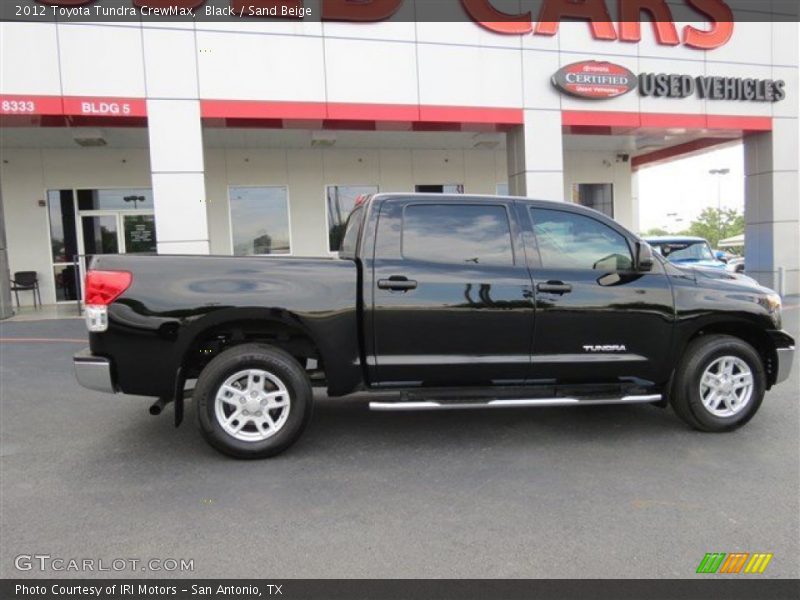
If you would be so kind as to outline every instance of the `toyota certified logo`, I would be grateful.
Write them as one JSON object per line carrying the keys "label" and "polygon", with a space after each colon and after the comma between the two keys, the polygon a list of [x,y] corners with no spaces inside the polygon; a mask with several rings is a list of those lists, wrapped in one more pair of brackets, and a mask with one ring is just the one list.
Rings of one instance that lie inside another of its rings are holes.
{"label": "toyota certified logo", "polygon": [[578,97],[597,100],[619,97],[637,88],[637,78],[635,74],[625,67],[608,62],[592,61],[585,61],[568,65],[560,69],[552,78],[553,85],[563,92]]}

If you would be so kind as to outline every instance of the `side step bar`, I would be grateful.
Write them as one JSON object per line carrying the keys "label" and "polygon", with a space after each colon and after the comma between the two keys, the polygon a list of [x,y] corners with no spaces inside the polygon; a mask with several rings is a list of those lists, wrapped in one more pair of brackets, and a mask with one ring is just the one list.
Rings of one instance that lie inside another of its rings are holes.
{"label": "side step bar", "polygon": [[652,403],[662,400],[662,396],[658,394],[639,396],[626,396],[618,398],[586,399],[571,398],[567,397],[559,398],[524,399],[498,399],[481,402],[441,402],[436,400],[420,401],[376,402],[370,402],[370,409],[376,411],[407,411],[430,410],[450,410],[500,408],[534,407],[585,406]]}

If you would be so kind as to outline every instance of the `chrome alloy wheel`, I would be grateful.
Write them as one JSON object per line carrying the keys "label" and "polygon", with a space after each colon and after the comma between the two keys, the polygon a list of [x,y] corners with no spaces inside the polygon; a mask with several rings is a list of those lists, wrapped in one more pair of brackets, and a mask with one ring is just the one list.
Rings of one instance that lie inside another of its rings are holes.
{"label": "chrome alloy wheel", "polygon": [[265,440],[277,434],[286,423],[290,409],[290,394],[285,384],[273,374],[260,369],[246,369],[229,376],[218,389],[215,400],[215,415],[218,422],[225,432],[239,440],[247,442],[257,442]]}
{"label": "chrome alloy wheel", "polygon": [[754,384],[754,377],[750,366],[743,360],[734,356],[723,356],[713,361],[705,370],[700,380],[700,396],[704,406],[709,413],[717,417],[731,417],[742,411],[748,404],[753,396]]}

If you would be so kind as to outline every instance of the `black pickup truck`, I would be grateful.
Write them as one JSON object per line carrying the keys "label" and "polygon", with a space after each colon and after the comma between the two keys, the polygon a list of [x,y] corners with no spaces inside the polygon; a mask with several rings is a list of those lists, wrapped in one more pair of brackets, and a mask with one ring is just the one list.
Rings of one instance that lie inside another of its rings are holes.
{"label": "black pickup truck", "polygon": [[768,389],[789,377],[795,341],[781,329],[781,297],[746,277],[718,270],[679,267],[664,260],[638,237],[598,212],[570,204],[501,197],[383,194],[361,199],[349,218],[338,258],[304,258],[106,255],[93,258],[86,280],[86,314],[91,346],[73,358],[79,383],[91,389],[155,397],[151,412],[157,415],[167,402],[174,402],[176,425],[182,418],[184,397],[193,398],[201,432],[214,447],[236,457],[267,457],[282,451],[298,439],[312,414],[312,386],[325,386],[330,397],[361,391],[396,391],[369,405],[373,410],[420,410],[647,403],[672,407],[679,417],[696,429],[714,432],[732,430],[752,419]]}

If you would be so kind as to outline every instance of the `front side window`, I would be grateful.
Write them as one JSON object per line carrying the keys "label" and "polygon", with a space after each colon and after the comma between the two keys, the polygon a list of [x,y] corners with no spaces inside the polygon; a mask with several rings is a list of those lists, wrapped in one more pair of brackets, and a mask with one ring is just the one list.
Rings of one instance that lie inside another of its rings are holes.
{"label": "front side window", "polygon": [[290,231],[287,187],[231,187],[230,192],[230,212],[233,253],[238,256],[256,255],[287,254],[291,253],[289,231]]}
{"label": "front side window", "polygon": [[373,195],[379,192],[378,186],[370,185],[355,185],[351,186],[328,186],[326,195],[328,222],[329,252],[340,252],[348,217],[353,210],[357,199],[361,196]]}
{"label": "front side window", "polygon": [[532,208],[533,227],[543,268],[548,269],[570,269],[612,271],[624,271],[633,269],[633,261],[629,246],[625,238],[612,228],[590,217],[565,211]]}
{"label": "front side window", "polygon": [[425,204],[415,204],[405,207],[403,218],[402,239],[402,254],[405,259],[454,264],[497,265],[512,265],[514,261],[508,214],[504,206],[494,205],[449,204],[445,205]]}

